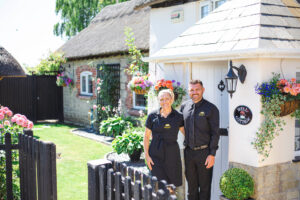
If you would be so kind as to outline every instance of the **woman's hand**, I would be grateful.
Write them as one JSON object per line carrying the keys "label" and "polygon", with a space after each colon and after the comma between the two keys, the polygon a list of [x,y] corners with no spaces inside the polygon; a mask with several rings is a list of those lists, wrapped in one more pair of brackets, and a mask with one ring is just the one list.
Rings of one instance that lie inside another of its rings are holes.
{"label": "woman's hand", "polygon": [[146,155],[145,158],[148,166],[151,171],[152,169],[152,165],[154,165],[154,162],[153,162],[151,157],[148,155]]}

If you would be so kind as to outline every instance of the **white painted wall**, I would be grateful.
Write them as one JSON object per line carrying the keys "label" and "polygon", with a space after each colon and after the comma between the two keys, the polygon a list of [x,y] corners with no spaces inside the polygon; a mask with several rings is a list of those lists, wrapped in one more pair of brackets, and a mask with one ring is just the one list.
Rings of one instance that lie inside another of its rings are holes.
{"label": "white painted wall", "polygon": [[[264,118],[260,113],[261,108],[260,95],[256,94],[254,88],[257,83],[261,83],[269,80],[272,76],[272,72],[283,73],[284,77],[289,79],[296,76],[296,68],[300,66],[300,60],[282,59],[269,59],[266,58],[262,59],[233,60],[233,65],[238,67],[243,63],[247,70],[247,76],[243,85],[238,81],[237,90],[233,95],[233,98],[229,100],[229,162],[235,162],[257,167],[287,162],[291,161],[294,157],[295,120],[289,116],[285,117],[286,125],[283,132],[274,140],[272,149],[269,158],[262,162],[260,162],[261,158],[251,144],[255,137],[255,134]],[[239,125],[232,116],[235,108],[240,105],[246,105],[251,109],[253,116],[252,121],[247,125]]]}

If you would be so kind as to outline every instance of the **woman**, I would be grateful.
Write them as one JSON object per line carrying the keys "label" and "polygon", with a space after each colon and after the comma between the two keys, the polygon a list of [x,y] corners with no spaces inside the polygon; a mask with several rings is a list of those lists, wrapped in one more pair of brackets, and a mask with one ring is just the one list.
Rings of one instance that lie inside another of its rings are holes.
{"label": "woman", "polygon": [[[160,180],[166,180],[168,184],[174,184],[176,187],[182,185],[182,170],[179,146],[178,147],[177,138],[179,129],[184,135],[184,131],[183,116],[178,111],[174,110],[171,106],[174,101],[174,94],[171,90],[165,89],[167,90],[161,90],[158,95],[159,105],[160,103],[160,109],[150,113],[146,121],[146,127],[144,139],[144,146],[145,158],[152,175],[157,177],[159,181]],[[150,146],[149,145],[150,138],[152,135],[152,140]]]}

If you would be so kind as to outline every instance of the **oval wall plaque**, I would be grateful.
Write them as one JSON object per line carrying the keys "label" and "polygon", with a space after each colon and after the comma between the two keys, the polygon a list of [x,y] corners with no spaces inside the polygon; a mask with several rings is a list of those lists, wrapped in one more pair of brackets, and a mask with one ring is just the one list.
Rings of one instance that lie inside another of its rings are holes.
{"label": "oval wall plaque", "polygon": [[237,122],[242,125],[246,125],[250,123],[252,119],[252,112],[247,106],[241,105],[242,106],[238,106],[234,111],[234,117]]}

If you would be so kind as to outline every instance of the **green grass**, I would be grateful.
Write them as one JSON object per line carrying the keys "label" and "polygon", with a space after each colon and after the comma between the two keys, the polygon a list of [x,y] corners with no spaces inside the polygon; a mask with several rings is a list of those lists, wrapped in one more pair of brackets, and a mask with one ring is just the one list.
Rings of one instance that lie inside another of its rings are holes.
{"label": "green grass", "polygon": [[64,125],[56,124],[38,124],[33,128],[34,134],[39,139],[45,141],[50,141],[56,144],[56,152],[61,154],[61,158],[57,160],[57,180],[58,200],[88,200],[88,182],[87,161],[94,160],[103,158],[106,153],[112,151],[111,147],[101,143],[72,134],[71,131],[74,127]]}

